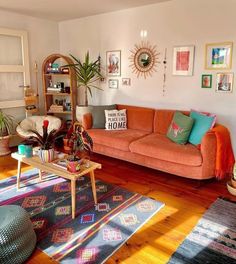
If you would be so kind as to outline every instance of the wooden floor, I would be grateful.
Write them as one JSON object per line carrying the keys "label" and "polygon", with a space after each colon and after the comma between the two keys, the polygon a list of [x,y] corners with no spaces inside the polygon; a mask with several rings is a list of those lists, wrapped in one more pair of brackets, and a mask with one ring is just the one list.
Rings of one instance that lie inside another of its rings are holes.
{"label": "wooden floor", "polygon": [[[115,263],[140,264],[146,263],[151,264],[166,263],[173,253],[196,224],[199,219],[205,211],[217,197],[222,196],[235,200],[235,198],[228,193],[224,182],[209,181],[199,186],[198,181],[186,179],[147,168],[111,158],[98,155],[94,155],[93,160],[103,164],[103,169],[96,171],[96,178],[100,179],[109,183],[116,184],[129,190],[135,192],[145,195],[165,203],[165,207],[159,212],[133,236],[129,239],[127,243],[116,252],[106,263],[111,264]],[[8,157],[0,157],[0,178],[2,179],[16,174],[16,161]],[[26,264],[39,264],[56,263],[46,255],[37,249]],[[29,166],[24,166],[23,171],[29,169]]]}

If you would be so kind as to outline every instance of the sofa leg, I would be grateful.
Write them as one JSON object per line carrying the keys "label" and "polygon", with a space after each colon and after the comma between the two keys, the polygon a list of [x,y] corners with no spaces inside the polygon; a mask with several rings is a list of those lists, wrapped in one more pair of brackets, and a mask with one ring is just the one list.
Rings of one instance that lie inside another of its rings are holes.
{"label": "sofa leg", "polygon": [[200,180],[196,180],[195,184],[196,182],[195,188],[198,189],[206,185],[207,184],[213,183],[212,182],[216,179],[212,178],[210,179]]}

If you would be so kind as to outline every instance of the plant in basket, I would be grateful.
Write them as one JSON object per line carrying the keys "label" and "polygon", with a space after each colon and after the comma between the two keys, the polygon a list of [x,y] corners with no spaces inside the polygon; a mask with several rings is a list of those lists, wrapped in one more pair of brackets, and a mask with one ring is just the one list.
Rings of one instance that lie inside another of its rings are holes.
{"label": "plant in basket", "polygon": [[39,152],[39,156],[42,162],[51,162],[54,158],[54,148],[56,140],[65,135],[61,129],[56,130],[54,129],[49,132],[48,133],[48,129],[49,121],[45,119],[43,122],[43,127],[42,125],[43,131],[43,135],[40,135],[37,131],[33,130],[29,130],[36,135],[28,138],[27,143],[29,143],[31,144],[36,142],[40,147]]}
{"label": "plant in basket", "polygon": [[70,148],[70,154],[68,155],[67,162],[67,170],[74,173],[79,171],[80,170],[80,166],[84,158],[89,158],[91,154],[93,147],[93,143],[92,139],[87,132],[80,123],[74,123],[73,128],[73,130],[68,140],[68,145]]}

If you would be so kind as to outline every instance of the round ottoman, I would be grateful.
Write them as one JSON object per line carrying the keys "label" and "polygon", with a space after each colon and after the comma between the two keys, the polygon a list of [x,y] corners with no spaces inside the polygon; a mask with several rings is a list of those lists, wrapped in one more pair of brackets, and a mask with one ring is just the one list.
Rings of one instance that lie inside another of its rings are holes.
{"label": "round ottoman", "polygon": [[22,207],[14,205],[9,205],[5,206],[0,206],[0,264],[18,264],[22,263],[30,256],[34,249],[36,244],[36,235],[33,229],[33,226],[31,222],[28,214]]}

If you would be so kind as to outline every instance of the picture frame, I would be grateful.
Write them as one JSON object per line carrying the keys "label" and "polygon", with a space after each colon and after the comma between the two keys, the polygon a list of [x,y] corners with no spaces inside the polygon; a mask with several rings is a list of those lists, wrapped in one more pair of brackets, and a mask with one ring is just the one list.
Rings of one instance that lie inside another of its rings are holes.
{"label": "picture frame", "polygon": [[107,51],[106,54],[106,66],[107,76],[120,76],[121,74],[121,50],[115,50],[111,51]]}
{"label": "picture frame", "polygon": [[232,93],[233,89],[233,83],[234,73],[230,72],[232,73],[221,72],[223,73],[217,73],[216,76],[216,92],[227,93]]}
{"label": "picture frame", "polygon": [[227,70],[231,69],[232,65],[233,42],[224,42],[220,43],[214,43],[206,44],[205,51],[205,69],[212,70],[217,70],[222,69]]}
{"label": "picture frame", "polygon": [[131,78],[122,78],[122,85],[125,86],[130,86],[131,84]]}
{"label": "picture frame", "polygon": [[201,88],[212,88],[212,74],[202,74],[201,83]]}
{"label": "picture frame", "polygon": [[194,55],[195,47],[194,45],[190,45],[188,46],[175,46],[173,49],[173,75],[192,76],[193,74]]}
{"label": "picture frame", "polygon": [[118,89],[119,85],[119,81],[116,79],[109,79],[108,84],[109,88],[114,89]]}

